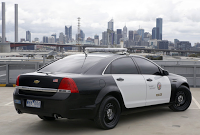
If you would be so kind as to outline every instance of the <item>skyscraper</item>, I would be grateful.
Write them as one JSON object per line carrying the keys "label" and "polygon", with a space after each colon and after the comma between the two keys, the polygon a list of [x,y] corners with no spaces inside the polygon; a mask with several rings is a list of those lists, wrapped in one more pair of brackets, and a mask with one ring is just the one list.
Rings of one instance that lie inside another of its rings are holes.
{"label": "skyscraper", "polygon": [[83,30],[80,29],[80,34],[76,34],[76,40],[80,39],[78,40],[83,42],[85,39],[85,32],[84,34]]}
{"label": "skyscraper", "polygon": [[56,33],[53,33],[55,34],[50,35],[54,37],[54,43],[56,43]]}
{"label": "skyscraper", "polygon": [[47,36],[43,36],[43,43],[48,43],[48,37]]}
{"label": "skyscraper", "polygon": [[125,42],[127,39],[127,29],[126,24],[123,28],[123,38]]}
{"label": "skyscraper", "polygon": [[168,48],[169,41],[167,40],[161,40],[163,41],[158,41],[157,46],[158,49],[168,49],[169,47]]}
{"label": "skyscraper", "polygon": [[107,35],[107,31],[103,31],[105,32],[102,32],[102,45],[108,45],[108,41],[107,40],[108,36]]}
{"label": "skyscraper", "polygon": [[112,18],[108,23],[108,29],[112,30],[113,32],[114,26],[114,22]]}
{"label": "skyscraper", "polygon": [[177,48],[177,43],[180,41],[178,39],[174,39],[174,47]]}
{"label": "skyscraper", "polygon": [[63,32],[62,31],[59,35],[59,42],[60,44],[64,44],[65,43],[64,36]]}
{"label": "skyscraper", "polygon": [[30,31],[26,31],[26,41],[32,42],[31,41],[31,32]]}
{"label": "skyscraper", "polygon": [[80,29],[80,35],[81,41],[84,41],[85,39],[85,34],[82,29],[81,31]]}
{"label": "skyscraper", "polygon": [[143,41],[144,37],[144,29],[138,29],[137,33],[138,31],[138,33],[142,38]]}
{"label": "skyscraper", "polygon": [[65,26],[65,34],[70,41],[72,40],[72,26]]}
{"label": "skyscraper", "polygon": [[129,32],[129,40],[133,40],[133,31],[131,29]]}
{"label": "skyscraper", "polygon": [[55,37],[54,36],[50,36],[49,38],[48,36],[48,43],[55,43]]}
{"label": "skyscraper", "polygon": [[191,46],[191,43],[188,41],[179,41],[177,44],[177,50],[190,50]]}
{"label": "skyscraper", "polygon": [[95,45],[99,45],[99,35],[95,35],[94,38],[94,43]]}
{"label": "skyscraper", "polygon": [[160,29],[159,30],[158,39],[162,40],[162,25],[163,21],[162,18],[156,18],[156,27]]}
{"label": "skyscraper", "polygon": [[159,39],[159,28],[158,27],[154,27],[152,30],[152,39]]}
{"label": "skyscraper", "polygon": [[117,44],[120,44],[120,38],[122,38],[122,29],[117,29]]}

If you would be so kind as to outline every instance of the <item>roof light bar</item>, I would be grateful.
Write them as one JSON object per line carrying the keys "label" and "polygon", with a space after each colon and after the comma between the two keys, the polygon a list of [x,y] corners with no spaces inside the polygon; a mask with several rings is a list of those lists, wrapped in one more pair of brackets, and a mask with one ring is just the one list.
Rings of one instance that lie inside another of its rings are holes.
{"label": "roof light bar", "polygon": [[127,52],[127,48],[85,48],[85,50],[87,53],[96,52],[114,52],[112,53],[117,52]]}

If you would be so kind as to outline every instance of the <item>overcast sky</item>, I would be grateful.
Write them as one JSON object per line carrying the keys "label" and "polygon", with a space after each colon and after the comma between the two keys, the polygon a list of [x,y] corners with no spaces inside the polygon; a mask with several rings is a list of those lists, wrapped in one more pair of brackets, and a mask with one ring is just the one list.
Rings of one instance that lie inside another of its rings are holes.
{"label": "overcast sky", "polygon": [[[126,23],[128,30],[136,30],[140,28],[138,27],[145,29],[145,32],[149,32],[152,33],[152,28],[156,26],[156,18],[160,17],[163,18],[163,39],[172,41],[176,38],[182,41],[189,41],[193,44],[200,41],[200,0],[55,0],[4,0],[6,3],[6,36],[8,41],[14,41],[14,4],[18,4],[19,28],[19,38],[25,38],[27,30],[31,30],[32,36],[31,37],[33,41],[35,37],[39,37],[41,42],[43,36],[49,36],[54,33],[56,33],[58,38],[60,32],[64,32],[65,25],[72,25],[73,39],[77,31],[77,18],[80,17],[81,19],[81,28],[84,32],[86,37],[91,37],[93,38],[95,34],[102,36],[102,32],[107,29],[107,22],[114,18],[114,30],[123,28]],[[0,6],[0,20],[3,18],[1,16],[2,12],[2,6]],[[0,27],[0,32],[2,32],[2,26]],[[2,25],[2,20],[0,23]]]}

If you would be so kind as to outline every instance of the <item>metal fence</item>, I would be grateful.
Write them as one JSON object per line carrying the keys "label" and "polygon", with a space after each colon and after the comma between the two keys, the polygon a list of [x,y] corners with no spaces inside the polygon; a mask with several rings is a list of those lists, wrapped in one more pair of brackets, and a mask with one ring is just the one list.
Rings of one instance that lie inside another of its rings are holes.
{"label": "metal fence", "polygon": [[[153,61],[156,63],[166,70],[167,70],[171,73],[173,73],[186,77],[191,88],[192,87],[200,87],[200,61]],[[43,65],[43,63],[37,62],[31,62],[20,61],[16,62],[0,62],[0,84],[15,84],[16,79],[19,74],[21,74],[35,71]]]}
{"label": "metal fence", "polygon": [[180,75],[186,77],[191,88],[192,87],[200,87],[200,61],[153,61],[169,72],[172,73]]}
{"label": "metal fence", "polygon": [[36,71],[42,64],[41,64],[38,62],[0,62],[0,84],[15,84],[16,79],[19,74],[23,74],[24,73]]}

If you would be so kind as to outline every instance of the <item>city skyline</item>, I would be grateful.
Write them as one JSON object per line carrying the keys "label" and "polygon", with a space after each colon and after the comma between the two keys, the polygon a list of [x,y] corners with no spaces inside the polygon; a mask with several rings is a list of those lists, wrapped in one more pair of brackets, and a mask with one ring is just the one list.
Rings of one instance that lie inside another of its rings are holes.
{"label": "city skyline", "polygon": [[[18,14],[19,22],[19,37],[18,41],[20,41],[20,38],[25,38],[27,30],[31,31],[31,36],[33,40],[37,36],[41,41],[43,36],[49,36],[55,32],[58,36],[60,32],[65,32],[63,28],[66,25],[72,25],[73,31],[72,30],[73,35],[72,36],[74,39],[77,32],[77,17],[81,16],[81,28],[84,32],[86,37],[92,37],[96,34],[100,36],[99,38],[101,39],[102,32],[107,29],[107,22],[113,18],[115,23],[114,28],[114,32],[117,29],[122,29],[126,25],[128,30],[138,30],[139,27],[151,33],[153,27],[157,26],[155,20],[157,18],[163,18],[163,40],[168,40],[172,41],[175,39],[179,39],[183,41],[190,41],[193,46],[195,42],[200,42],[199,38],[200,34],[200,25],[198,17],[198,10],[200,6],[198,1],[170,0],[161,2],[157,0],[147,1],[139,2],[141,1],[132,1],[126,0],[122,2],[120,1],[115,1],[111,0],[107,1],[93,1],[87,0],[83,2],[80,1],[70,2],[59,0],[57,2],[37,1],[38,0],[33,1],[31,0],[27,2],[20,0],[16,1],[8,0],[6,2],[6,36],[9,41],[14,41],[14,4],[18,3],[19,16]],[[76,8],[69,7],[66,9],[64,8],[66,4],[76,6]],[[121,10],[122,7],[127,7],[123,10]],[[81,7],[80,11],[76,10]],[[111,7],[108,6],[112,3]]]}

